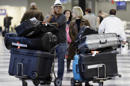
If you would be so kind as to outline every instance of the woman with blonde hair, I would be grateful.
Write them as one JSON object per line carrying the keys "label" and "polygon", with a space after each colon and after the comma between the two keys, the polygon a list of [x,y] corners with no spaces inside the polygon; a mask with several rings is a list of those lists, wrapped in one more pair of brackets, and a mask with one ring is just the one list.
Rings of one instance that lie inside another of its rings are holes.
{"label": "woman with blonde hair", "polygon": [[74,6],[72,10],[72,14],[73,18],[71,22],[70,23],[69,28],[70,28],[69,32],[71,40],[71,42],[68,49],[68,59],[73,59],[73,58],[75,54],[76,49],[73,45],[73,44],[75,41],[78,33],[80,29],[83,25],[90,26],[89,22],[88,21],[88,20],[83,19],[83,13],[82,9],[78,6]]}
{"label": "woman with blonde hair", "polygon": [[[70,28],[69,32],[71,40],[71,42],[68,49],[68,59],[73,59],[73,58],[76,53],[76,47],[74,46],[73,45],[76,39],[79,32],[82,27],[82,26],[86,25],[84,26],[90,26],[89,22],[87,21],[89,20],[83,19],[83,13],[82,9],[78,6],[74,6],[72,10],[72,13],[73,19],[70,23],[69,29]],[[89,84],[89,80],[88,82],[85,82],[85,86],[92,86]],[[85,34],[89,34],[88,31],[89,30],[85,31]],[[79,83],[79,86],[82,84],[83,83]]]}

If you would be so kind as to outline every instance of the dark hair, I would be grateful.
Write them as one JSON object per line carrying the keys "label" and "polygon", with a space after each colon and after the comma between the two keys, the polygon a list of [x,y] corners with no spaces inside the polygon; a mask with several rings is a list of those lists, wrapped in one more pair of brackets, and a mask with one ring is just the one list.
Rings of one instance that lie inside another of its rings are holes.
{"label": "dark hair", "polygon": [[115,9],[111,9],[109,12],[110,15],[116,15],[116,10]]}
{"label": "dark hair", "polygon": [[102,13],[102,11],[100,9],[98,13]]}
{"label": "dark hair", "polygon": [[29,8],[32,10],[37,10],[38,9],[37,6],[33,5]]}
{"label": "dark hair", "polygon": [[64,14],[68,11],[70,12],[70,16],[68,21],[66,22],[69,22],[69,24],[72,19],[72,14],[71,10],[65,10],[63,13]]}
{"label": "dark hair", "polygon": [[91,13],[91,8],[87,8],[86,11],[86,12]]}

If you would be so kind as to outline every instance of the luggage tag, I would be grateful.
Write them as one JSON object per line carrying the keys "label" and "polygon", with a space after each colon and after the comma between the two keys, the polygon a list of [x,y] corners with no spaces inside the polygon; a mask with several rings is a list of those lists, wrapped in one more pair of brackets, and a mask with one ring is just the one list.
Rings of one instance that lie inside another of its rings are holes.
{"label": "luggage tag", "polygon": [[19,40],[17,43],[12,42],[13,47],[14,46],[17,46],[17,49],[20,49],[20,47],[25,47],[26,49],[27,45],[28,44],[20,44]]}
{"label": "luggage tag", "polygon": [[91,51],[92,55],[93,56],[97,56],[95,55],[99,53],[99,51]]}

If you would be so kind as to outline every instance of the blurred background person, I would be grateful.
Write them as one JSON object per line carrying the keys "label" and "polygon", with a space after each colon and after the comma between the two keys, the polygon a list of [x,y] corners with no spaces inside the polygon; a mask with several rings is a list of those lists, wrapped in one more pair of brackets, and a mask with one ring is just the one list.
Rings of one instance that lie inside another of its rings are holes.
{"label": "blurred background person", "polygon": [[14,18],[10,16],[8,16],[8,14],[6,14],[6,16],[4,18],[4,22],[5,32],[8,33],[9,33],[10,26],[11,24],[11,20]]}
{"label": "blurred background person", "polygon": [[[66,18],[66,22],[67,20],[66,25],[66,31],[67,41],[68,47],[71,42],[71,39],[69,33],[69,25],[72,19],[72,15],[71,10],[66,10],[63,12]],[[71,58],[68,58],[68,52],[66,53],[67,65],[67,71],[68,73],[73,71],[72,70],[71,68],[70,70]]]}
{"label": "blurred background person", "polygon": [[116,17],[116,10],[115,9],[111,9],[109,12],[110,15],[108,17],[104,18],[100,25],[99,24],[99,28],[98,32],[99,34],[108,33],[115,33],[120,36],[121,39],[123,43],[126,43],[126,35],[124,30],[123,23],[120,18]]}
{"label": "blurred background person", "polygon": [[97,22],[98,27],[102,21],[104,17],[102,16],[102,12],[101,9],[98,13]]}
{"label": "blurred background person", "polygon": [[97,20],[97,28],[99,28],[99,26],[104,18],[108,16],[108,14],[100,10],[99,9]]}
{"label": "blurred background person", "polygon": [[85,16],[84,14],[83,18],[88,20],[92,29],[96,31],[97,31],[97,24],[96,26],[97,22],[97,18],[92,12],[90,8],[87,8],[85,11]]}
{"label": "blurred background person", "polygon": [[39,11],[35,2],[32,2],[30,5],[30,9],[25,12],[21,20],[21,23],[24,21],[34,17],[38,20],[43,21],[44,19],[43,13],[40,11]]}

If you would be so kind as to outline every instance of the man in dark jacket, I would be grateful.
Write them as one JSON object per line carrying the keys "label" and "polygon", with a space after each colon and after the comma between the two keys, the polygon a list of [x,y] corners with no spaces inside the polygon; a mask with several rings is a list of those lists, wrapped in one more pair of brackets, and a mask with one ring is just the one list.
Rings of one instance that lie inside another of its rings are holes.
{"label": "man in dark jacket", "polygon": [[4,22],[5,32],[7,32],[8,34],[9,30],[11,23],[12,17],[8,16],[8,15],[7,13],[5,19],[4,17]]}
{"label": "man in dark jacket", "polygon": [[[66,36],[66,30],[65,32],[66,24],[66,18],[62,12],[63,8],[61,2],[57,0],[56,0],[52,9],[53,11],[53,12],[48,19],[47,22],[51,23],[56,24],[57,27],[59,31],[57,37],[58,35],[58,43],[59,43],[56,48],[56,52],[58,59],[58,74],[57,72],[58,77],[56,78],[55,82],[60,81],[62,81],[63,77],[64,69],[64,62],[65,54],[67,49]],[[61,82],[60,85],[57,86],[62,86],[62,84]]]}
{"label": "man in dark jacket", "polygon": [[42,21],[44,20],[44,17],[41,11],[39,11],[36,5],[36,3],[32,2],[30,5],[30,9],[25,12],[21,20],[21,23],[24,21],[34,17],[39,20]]}

